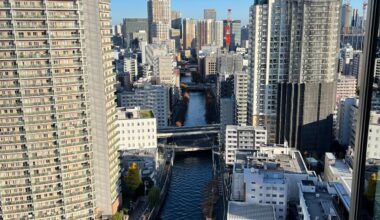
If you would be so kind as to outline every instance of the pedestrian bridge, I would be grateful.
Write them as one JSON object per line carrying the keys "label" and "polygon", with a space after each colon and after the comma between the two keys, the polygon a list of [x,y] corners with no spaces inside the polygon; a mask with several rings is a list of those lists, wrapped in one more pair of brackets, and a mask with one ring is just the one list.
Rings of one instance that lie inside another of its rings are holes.
{"label": "pedestrian bridge", "polygon": [[158,139],[168,138],[173,137],[190,136],[199,135],[218,134],[220,130],[220,125],[218,124],[212,124],[214,125],[195,126],[191,126],[173,127],[161,128],[163,129],[158,129],[157,136]]}

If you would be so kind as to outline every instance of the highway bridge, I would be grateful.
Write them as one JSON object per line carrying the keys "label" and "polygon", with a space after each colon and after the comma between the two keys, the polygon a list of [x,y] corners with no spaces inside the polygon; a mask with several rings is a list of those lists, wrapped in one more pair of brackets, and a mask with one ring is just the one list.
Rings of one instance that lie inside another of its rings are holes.
{"label": "highway bridge", "polygon": [[209,151],[213,149],[218,149],[218,146],[214,145],[206,146],[186,146],[168,145],[159,145],[158,147],[169,149],[173,149],[174,151],[179,153],[192,152],[205,151]]}
{"label": "highway bridge", "polygon": [[212,85],[208,83],[187,83],[186,86],[187,84],[187,89],[190,91],[204,91],[208,89],[211,89],[212,87]]}
{"label": "highway bridge", "polygon": [[203,135],[214,134],[218,134],[220,130],[220,124],[211,124],[213,125],[196,126],[192,126],[192,127],[188,126],[176,127],[171,127],[159,129],[158,128],[157,137],[159,139],[174,137],[181,137],[186,136]]}

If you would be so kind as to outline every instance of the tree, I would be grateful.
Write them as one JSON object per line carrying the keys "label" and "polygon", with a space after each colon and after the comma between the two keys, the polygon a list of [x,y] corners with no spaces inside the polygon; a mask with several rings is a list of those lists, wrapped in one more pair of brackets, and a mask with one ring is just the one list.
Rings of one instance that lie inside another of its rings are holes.
{"label": "tree", "polygon": [[112,216],[112,220],[123,220],[123,214],[120,212],[118,212]]}
{"label": "tree", "polygon": [[159,201],[160,197],[160,190],[157,186],[153,186],[150,190],[148,194],[148,198],[149,204],[151,208],[157,205]]}
{"label": "tree", "polygon": [[136,163],[132,163],[128,169],[127,176],[126,174],[125,181],[126,185],[128,190],[129,190],[132,192],[134,192],[139,186],[142,183],[138,166]]}

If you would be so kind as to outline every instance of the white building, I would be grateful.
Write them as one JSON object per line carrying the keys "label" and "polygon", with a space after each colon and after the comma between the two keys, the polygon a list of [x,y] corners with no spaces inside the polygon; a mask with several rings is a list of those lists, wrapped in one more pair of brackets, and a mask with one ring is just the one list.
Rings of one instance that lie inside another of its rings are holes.
{"label": "white building", "polygon": [[266,168],[264,169],[258,169],[253,168],[249,169],[244,169],[244,182],[246,185],[245,189],[246,191],[246,202],[250,203],[259,204],[273,205],[275,210],[276,215],[276,219],[281,220],[286,219],[287,209],[287,183],[283,171],[271,170]]}
{"label": "white building", "polygon": [[213,45],[218,46],[219,48],[223,47],[224,37],[223,32],[224,34],[224,28],[223,21],[214,21],[213,36]]}
{"label": "white building", "polygon": [[332,220],[333,219],[340,219],[339,214],[335,208],[334,201],[334,197],[337,197],[337,192],[334,187],[326,186],[319,186],[312,181],[304,180],[299,183],[299,204],[298,206],[299,210],[298,215],[299,213],[299,219],[307,220],[326,219]]}
{"label": "white building", "polygon": [[169,53],[168,46],[164,44],[150,44],[145,47],[145,55],[146,63],[150,65],[153,72],[154,81],[158,84],[169,86],[169,87],[174,86],[179,86],[179,76],[176,71],[176,65],[175,58],[173,54]]}
{"label": "white building", "polygon": [[128,109],[128,108],[123,107],[117,109],[117,118],[120,141],[119,150],[123,151],[136,150],[142,150],[157,149],[157,129],[156,120],[154,117],[152,110],[141,109],[138,107]]}
{"label": "white building", "polygon": [[241,126],[230,125],[226,125],[225,146],[226,148],[225,153],[225,157],[226,165],[233,165],[235,161],[235,152],[238,150],[253,150],[266,145],[267,141],[267,130],[263,127]]}
{"label": "white building", "polygon": [[128,74],[130,82],[132,83],[137,80],[138,72],[138,63],[136,58],[132,57],[125,57],[124,60],[124,73]]}
{"label": "white building", "polygon": [[241,150],[236,152],[236,161],[233,169],[232,180],[231,199],[261,205],[273,205],[276,215],[276,219],[286,219],[288,202],[296,202],[298,198],[298,190],[297,183],[303,180],[308,180],[317,181],[317,177],[315,173],[307,170],[306,166],[299,151],[294,150],[283,146],[267,146],[254,150]]}
{"label": "white building", "polygon": [[239,72],[236,72],[234,75],[234,124],[236,125],[243,126],[247,124],[247,107],[248,85],[248,76],[247,72],[243,71]]}
{"label": "white building", "polygon": [[289,28],[288,23],[288,17],[287,10],[275,10],[279,7],[285,7],[283,1],[278,0],[272,1],[258,1],[253,4],[250,9],[249,48],[249,71],[250,77],[248,97],[248,125],[259,126],[265,126],[268,130],[268,141],[275,144],[277,97],[277,86],[279,82],[284,82],[288,77],[289,68],[285,64],[289,62],[288,54],[289,48],[289,38],[278,35],[286,33]]}
{"label": "white building", "polygon": [[152,85],[146,84],[141,88],[137,88],[131,92],[123,92],[118,94],[118,106],[123,107],[134,107],[139,106],[144,109],[151,109],[157,121],[157,126],[160,128],[169,126],[168,125],[169,118],[170,114],[169,97],[169,93],[168,88],[161,85]]}
{"label": "white building", "polygon": [[355,97],[356,96],[357,80],[355,76],[340,75],[337,81],[336,92],[336,102],[338,103],[340,100],[351,97]]}
{"label": "white building", "polygon": [[324,181],[331,182],[338,182],[342,184],[347,192],[351,195],[352,177],[353,172],[351,167],[343,160],[336,159],[336,158],[333,153],[328,152],[326,154],[325,152],[324,173]]}

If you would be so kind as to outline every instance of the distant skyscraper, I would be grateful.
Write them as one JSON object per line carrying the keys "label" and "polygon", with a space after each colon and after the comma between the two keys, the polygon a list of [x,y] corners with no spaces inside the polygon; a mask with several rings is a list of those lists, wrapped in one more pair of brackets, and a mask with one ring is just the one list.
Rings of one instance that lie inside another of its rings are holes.
{"label": "distant skyscraper", "polygon": [[[148,20],[145,18],[124,18],[123,20],[122,29],[122,33],[124,40],[124,47],[128,48],[131,47],[132,42],[134,38],[133,37],[133,33],[136,33],[141,31],[145,31],[146,35],[148,32]],[[144,37],[147,38],[147,37],[148,36]]]}
{"label": "distant skyscraper", "polygon": [[183,30],[182,37],[183,45],[183,49],[195,48],[196,46],[196,21],[192,19],[187,18],[183,20]]}
{"label": "distant skyscraper", "polygon": [[204,9],[204,19],[207,19],[205,20],[209,19],[216,20],[216,10],[214,9]]}
{"label": "distant skyscraper", "polygon": [[223,28],[223,21],[214,21],[213,26],[214,24],[213,33],[213,45],[220,47],[223,47],[224,36],[223,33],[224,32]]}
{"label": "distant skyscraper", "polygon": [[172,28],[181,30],[182,28],[182,21],[181,12],[179,11],[171,11],[171,24]]}
{"label": "distant skyscraper", "polygon": [[200,50],[202,46],[212,45],[213,29],[214,28],[213,24],[213,20],[209,19],[207,20],[199,20],[197,24],[197,46],[198,50]]}
{"label": "distant skyscraper", "polygon": [[171,0],[148,0],[147,4],[148,12],[148,17],[149,37],[149,41],[150,43],[155,42],[161,43],[170,39],[171,17]]}
{"label": "distant skyscraper", "polygon": [[235,20],[231,22],[231,44],[232,50],[233,50],[237,49],[235,48],[241,45],[241,21],[239,20]]}
{"label": "distant skyscraper", "polygon": [[343,34],[348,34],[350,30],[351,24],[352,7],[351,6],[349,3],[344,3],[341,8],[341,30]]}
{"label": "distant skyscraper", "polygon": [[1,50],[0,73],[1,87],[0,104],[0,184],[1,192],[0,203],[0,219],[94,219],[97,211],[101,214],[110,215],[114,214],[121,202],[117,125],[115,119],[116,108],[114,95],[116,79],[112,64],[113,56],[111,48],[111,25],[109,17],[109,1],[101,0],[97,1],[89,0],[78,1],[74,0],[63,1],[6,1],[2,3],[0,10],[2,14],[14,15],[0,22]]}

